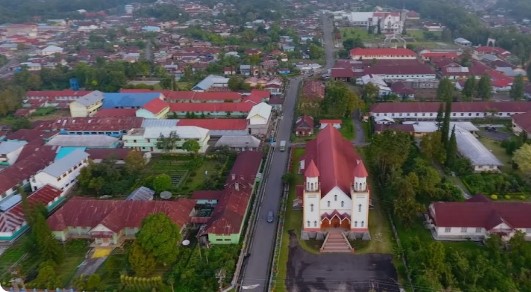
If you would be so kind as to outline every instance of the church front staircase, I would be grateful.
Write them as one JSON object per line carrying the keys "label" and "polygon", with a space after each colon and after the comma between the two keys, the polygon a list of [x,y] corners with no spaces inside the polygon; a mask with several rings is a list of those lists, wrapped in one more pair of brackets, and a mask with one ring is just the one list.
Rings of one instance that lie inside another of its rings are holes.
{"label": "church front staircase", "polygon": [[320,249],[320,252],[325,253],[351,253],[354,251],[346,237],[343,232],[339,231],[329,231]]}

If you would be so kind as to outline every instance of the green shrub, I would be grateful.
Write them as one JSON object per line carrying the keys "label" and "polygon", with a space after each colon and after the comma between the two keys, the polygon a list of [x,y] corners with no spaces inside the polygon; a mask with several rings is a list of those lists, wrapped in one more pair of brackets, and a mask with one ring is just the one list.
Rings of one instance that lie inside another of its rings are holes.
{"label": "green shrub", "polygon": [[493,194],[489,197],[493,200],[497,200],[498,198],[498,196],[494,194]]}
{"label": "green shrub", "polygon": [[511,196],[510,195],[506,195],[503,197],[507,200],[510,200],[511,198]]}
{"label": "green shrub", "polygon": [[525,195],[521,195],[518,197],[522,200],[526,200],[526,196]]}

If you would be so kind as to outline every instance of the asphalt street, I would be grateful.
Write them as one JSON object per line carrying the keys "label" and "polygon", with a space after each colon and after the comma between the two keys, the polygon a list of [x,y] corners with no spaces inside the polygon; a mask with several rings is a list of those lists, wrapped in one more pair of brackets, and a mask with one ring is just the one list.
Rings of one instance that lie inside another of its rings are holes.
{"label": "asphalt street", "polygon": [[[275,243],[276,225],[282,192],[282,182],[281,178],[285,171],[288,158],[288,150],[281,152],[277,147],[272,155],[269,174],[265,183],[265,190],[258,214],[254,231],[252,235],[250,253],[244,266],[242,288],[255,287],[245,291],[266,291],[269,274],[270,260],[272,256]],[[283,116],[280,122],[276,136],[277,143],[282,140],[288,141],[288,147],[294,117],[294,113],[298,89],[302,78],[298,77],[290,80],[286,90],[285,99],[283,106]],[[275,223],[267,223],[266,216],[269,211],[273,211],[275,215]]]}

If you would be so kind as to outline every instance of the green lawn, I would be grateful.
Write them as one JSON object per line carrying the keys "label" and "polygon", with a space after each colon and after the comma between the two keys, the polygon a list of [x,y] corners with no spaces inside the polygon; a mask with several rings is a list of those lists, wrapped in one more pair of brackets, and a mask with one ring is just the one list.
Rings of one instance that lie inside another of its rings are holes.
{"label": "green lawn", "polygon": [[57,267],[57,272],[60,276],[60,279],[64,287],[69,287],[69,285],[73,279],[78,266],[82,263],[89,248],[89,241],[80,239],[78,240],[71,240],[67,242],[64,246],[65,254],[65,259],[62,264]]}
{"label": "green lawn", "polygon": [[127,249],[128,245],[126,245],[124,249],[115,249],[112,253],[103,264],[96,272],[101,277],[102,285],[104,291],[112,291],[121,285],[120,281],[120,277],[121,273],[126,272],[127,262]]}
{"label": "green lawn", "polygon": [[479,139],[481,143],[497,157],[504,165],[501,170],[509,170],[511,167],[511,157],[506,153],[504,148],[502,147],[501,146],[500,142],[484,137],[480,137]]}
{"label": "green lawn", "polygon": [[348,118],[346,118],[342,120],[340,131],[344,138],[350,141],[354,139],[355,137],[355,132],[353,123],[352,119]]}
{"label": "green lawn", "polygon": [[360,37],[360,38],[363,42],[367,42],[382,41],[385,37],[382,35],[373,34],[369,34],[366,29],[362,28],[356,28],[350,27],[348,28],[341,28],[340,30],[342,39],[344,40],[349,38],[353,38]]}

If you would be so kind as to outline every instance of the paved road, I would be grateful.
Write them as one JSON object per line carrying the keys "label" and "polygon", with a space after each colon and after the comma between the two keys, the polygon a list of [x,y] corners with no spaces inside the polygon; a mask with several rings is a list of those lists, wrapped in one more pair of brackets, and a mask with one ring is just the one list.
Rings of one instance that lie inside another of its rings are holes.
{"label": "paved road", "polygon": [[[275,243],[275,237],[277,225],[266,222],[267,213],[271,210],[275,212],[276,221],[280,205],[282,190],[282,183],[281,178],[285,171],[288,158],[288,151],[282,152],[275,150],[272,156],[269,174],[265,183],[265,191],[258,215],[255,228],[251,238],[251,247],[249,251],[250,255],[244,264],[242,287],[251,287],[258,285],[253,289],[246,289],[246,291],[266,291],[270,273],[269,269]],[[286,91],[286,99],[283,106],[283,115],[276,136],[276,141],[284,140],[289,141],[293,120],[298,88],[302,78],[297,76],[296,78],[291,79]]]}
{"label": "paved road", "polygon": [[333,22],[331,18],[326,14],[322,15],[323,36],[323,40],[325,51],[326,64],[325,69],[329,69],[333,67],[335,60],[335,52],[333,36]]}

